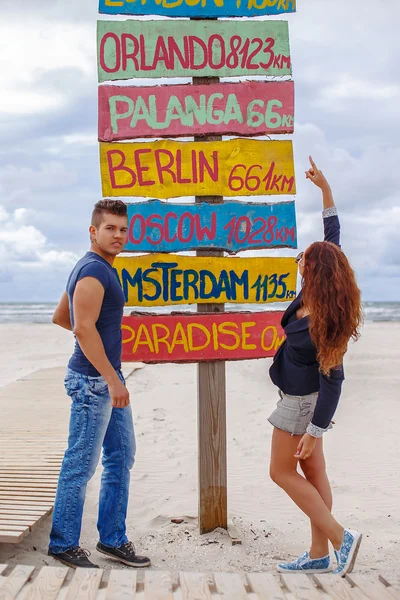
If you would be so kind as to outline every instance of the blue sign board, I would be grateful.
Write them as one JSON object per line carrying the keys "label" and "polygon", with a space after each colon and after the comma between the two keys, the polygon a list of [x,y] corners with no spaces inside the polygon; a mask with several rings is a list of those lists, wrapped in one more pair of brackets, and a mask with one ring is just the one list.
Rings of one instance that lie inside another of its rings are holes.
{"label": "blue sign board", "polygon": [[158,15],[170,17],[193,17],[202,18],[225,17],[250,17],[266,15],[275,15],[296,12],[296,0],[199,0],[195,1],[191,0],[99,0],[99,13],[113,15],[121,14],[128,15]]}
{"label": "blue sign board", "polygon": [[124,251],[131,252],[176,252],[200,249],[218,249],[233,253],[245,250],[282,247],[297,248],[297,238],[295,208],[294,202],[273,203],[265,204],[259,203],[227,202],[223,204],[210,204],[206,203],[190,204],[169,203],[153,200],[148,202],[141,202],[128,205],[129,235]]}

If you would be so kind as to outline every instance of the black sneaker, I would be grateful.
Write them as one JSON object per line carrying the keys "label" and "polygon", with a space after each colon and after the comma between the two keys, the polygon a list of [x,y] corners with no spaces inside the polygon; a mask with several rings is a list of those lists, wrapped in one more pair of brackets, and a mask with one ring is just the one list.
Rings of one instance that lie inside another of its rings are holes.
{"label": "black sneaker", "polygon": [[104,545],[100,542],[98,542],[96,547],[97,551],[118,561],[132,567],[141,568],[151,566],[151,562],[148,557],[136,555],[134,545],[131,541],[126,543],[117,548],[115,547],[109,547]]}
{"label": "black sneaker", "polygon": [[90,551],[79,547],[68,550],[68,551],[56,554],[48,551],[48,555],[59,561],[65,565],[74,569],[79,568],[94,568],[98,569],[99,567],[88,560],[88,556],[91,555]]}

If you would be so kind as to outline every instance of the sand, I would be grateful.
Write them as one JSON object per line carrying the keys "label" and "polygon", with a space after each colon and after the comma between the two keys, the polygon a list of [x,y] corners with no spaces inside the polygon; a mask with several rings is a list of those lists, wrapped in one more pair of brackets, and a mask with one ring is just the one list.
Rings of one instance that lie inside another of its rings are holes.
{"label": "sand", "polygon": [[[136,463],[132,472],[128,532],[138,551],[151,557],[154,568],[177,572],[181,570],[213,571],[274,571],[277,560],[295,557],[309,547],[309,521],[268,477],[268,465],[271,429],[267,419],[277,400],[276,390],[267,377],[270,359],[227,364],[228,454],[228,489],[229,515],[235,524],[243,543],[232,547],[229,537],[222,530],[200,537],[197,528],[197,486],[196,365],[148,365],[128,378],[134,414],[138,449]],[[367,323],[360,342],[351,346],[345,360],[346,380],[334,427],[324,438],[328,469],[334,495],[334,513],[345,526],[362,530],[364,537],[357,564],[358,571],[388,573],[400,570],[400,518],[397,510],[400,505],[400,445],[398,441],[400,389],[400,323]],[[0,386],[38,369],[65,365],[72,346],[71,334],[51,325],[1,325]],[[46,554],[50,523],[49,518],[19,545],[0,545],[0,563],[41,565],[54,563]],[[93,551],[92,559],[105,569],[117,565],[94,552],[97,535],[95,528],[100,467],[88,487],[81,544]],[[56,406],[61,431],[66,433],[68,420],[68,400],[61,391]],[[18,426],[22,428],[31,416],[22,414]],[[179,525],[170,522],[173,517],[182,517],[185,521]]]}

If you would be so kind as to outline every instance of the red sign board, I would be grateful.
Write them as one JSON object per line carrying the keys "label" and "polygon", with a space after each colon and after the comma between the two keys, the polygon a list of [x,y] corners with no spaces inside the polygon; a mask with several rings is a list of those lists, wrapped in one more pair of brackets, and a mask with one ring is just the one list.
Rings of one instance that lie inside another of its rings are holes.
{"label": "red sign board", "polygon": [[266,311],[262,312],[206,314],[191,313],[153,314],[134,313],[124,318],[122,323],[123,341],[122,360],[126,362],[138,361],[146,363],[182,363],[221,360],[239,360],[256,359],[274,356],[277,350],[284,340],[284,333],[280,323],[283,313],[279,312]]}

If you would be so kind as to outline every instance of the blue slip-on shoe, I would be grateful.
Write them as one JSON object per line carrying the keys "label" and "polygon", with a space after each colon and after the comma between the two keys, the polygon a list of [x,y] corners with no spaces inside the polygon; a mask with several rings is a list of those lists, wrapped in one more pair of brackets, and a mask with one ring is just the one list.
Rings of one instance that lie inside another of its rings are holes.
{"label": "blue slip-on shoe", "polygon": [[360,532],[353,530],[345,529],[344,532],[343,542],[339,550],[335,550],[335,554],[338,566],[333,572],[333,574],[339,574],[343,576],[352,571],[362,539],[362,535]]}
{"label": "blue slip-on shoe", "polygon": [[304,552],[301,556],[292,562],[280,563],[277,566],[278,572],[283,573],[294,572],[309,573],[326,573],[332,570],[330,555],[316,559],[311,559],[308,552]]}

